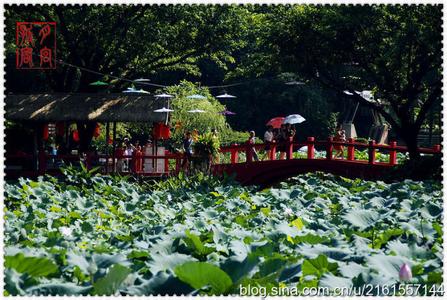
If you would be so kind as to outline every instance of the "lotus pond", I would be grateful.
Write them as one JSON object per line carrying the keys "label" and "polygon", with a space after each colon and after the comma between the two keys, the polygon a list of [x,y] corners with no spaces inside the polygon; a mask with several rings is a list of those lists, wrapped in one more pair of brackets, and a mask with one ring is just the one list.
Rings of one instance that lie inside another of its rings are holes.
{"label": "lotus pond", "polygon": [[[241,289],[250,286],[262,287],[269,293],[279,286],[301,290],[307,287],[357,287],[369,284],[381,287],[398,286],[404,282],[399,277],[399,270],[404,263],[410,266],[412,275],[406,282],[426,285],[425,293],[432,294],[442,289],[443,248],[441,183],[433,181],[406,181],[389,184],[347,179],[319,173],[296,177],[278,186],[260,191],[253,187],[243,187],[228,180],[221,181],[201,175],[191,178],[174,178],[153,184],[137,184],[121,178],[105,177],[67,169],[63,179],[45,177],[35,181],[24,179],[5,186],[5,295],[70,295],[239,294]],[[374,294],[390,294],[391,288],[372,289]]]}

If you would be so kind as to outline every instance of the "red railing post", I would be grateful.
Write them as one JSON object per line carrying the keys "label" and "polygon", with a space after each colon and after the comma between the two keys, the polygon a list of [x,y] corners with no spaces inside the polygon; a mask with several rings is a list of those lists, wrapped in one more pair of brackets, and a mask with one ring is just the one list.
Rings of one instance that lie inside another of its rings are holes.
{"label": "red railing post", "polygon": [[355,159],[355,149],[354,144],[353,144],[355,140],[353,138],[349,138],[348,141],[349,144],[347,148],[347,160],[350,161],[354,161]]}
{"label": "red railing post", "polygon": [[276,143],[271,143],[270,146],[271,147],[270,150],[270,158],[268,159],[272,160],[276,160]]}
{"label": "red railing post", "polygon": [[[232,147],[230,151],[231,155],[231,163],[234,164],[238,163],[238,150],[233,148]],[[238,144],[234,144],[231,146],[238,146]]]}
{"label": "red railing post", "polygon": [[291,137],[286,143],[286,159],[288,160],[293,159],[293,142]]}
{"label": "red railing post", "polygon": [[136,151],[133,152],[134,166],[134,172],[137,173],[141,173],[142,169],[143,161],[142,157],[143,155],[141,151],[134,150]]}
{"label": "red railing post", "polygon": [[396,141],[391,141],[389,145],[390,145],[391,149],[390,148],[389,159],[389,164],[392,165],[396,165],[397,163],[397,153],[396,149],[397,143]]}
{"label": "red railing post", "polygon": [[252,151],[253,145],[251,144],[247,144],[246,147],[246,161],[247,163],[251,163],[253,160],[253,149]]}
{"label": "red railing post", "polygon": [[41,175],[45,174],[46,168],[46,155],[44,150],[42,148],[38,153],[38,173]]}
{"label": "red railing post", "polygon": [[132,153],[131,164],[131,169],[133,173],[137,173],[138,169],[137,171],[137,151],[133,151]]}
{"label": "red railing post", "polygon": [[326,157],[328,160],[332,160],[333,158],[333,146],[332,141],[333,143],[333,137],[329,137],[328,140],[327,144],[327,148],[326,151],[327,149]]}
{"label": "red railing post", "polygon": [[315,138],[313,137],[308,137],[307,140],[307,148],[308,146],[307,153],[307,159],[314,159],[315,151],[315,147],[314,142],[315,144]]}
{"label": "red railing post", "polygon": [[370,142],[369,140],[369,145],[368,149],[369,154],[368,159],[369,164],[375,164],[376,156],[376,151],[375,147],[376,143],[375,140],[371,140]]}

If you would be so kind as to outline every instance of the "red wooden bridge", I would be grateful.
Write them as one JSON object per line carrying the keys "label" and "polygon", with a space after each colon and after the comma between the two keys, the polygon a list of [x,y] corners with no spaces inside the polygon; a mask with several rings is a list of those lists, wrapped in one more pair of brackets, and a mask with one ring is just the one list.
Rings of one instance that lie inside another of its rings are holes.
{"label": "red wooden bridge", "polygon": [[[380,145],[371,140],[368,144],[356,142],[351,138],[346,142],[338,142],[330,138],[325,141],[316,141],[310,136],[305,143],[297,143],[291,142],[281,145],[286,154],[283,160],[278,159],[277,149],[279,145],[270,144],[270,156],[258,161],[254,161],[254,149],[265,157],[266,144],[251,145],[247,144],[221,147],[219,157],[211,166],[211,173],[218,176],[225,174],[235,176],[235,179],[243,184],[269,185],[287,178],[304,173],[320,171],[351,178],[380,179],[394,167],[398,164],[397,152],[406,153],[408,149],[393,142],[388,145]],[[105,174],[112,173],[129,174],[155,177],[176,175],[180,172],[183,158],[183,154],[165,152],[165,155],[144,155],[136,152],[133,156],[87,155],[81,159],[88,168],[99,166],[101,172]],[[79,155],[50,155],[40,152],[37,158],[37,167],[33,170],[27,170],[22,166],[36,158],[31,155],[19,154],[6,156],[6,178],[31,177],[46,174],[56,174],[60,173],[58,162],[62,161],[66,164],[71,163],[79,163],[80,159]],[[422,154],[436,155],[441,153],[441,145],[436,145],[432,148],[419,148],[418,151]],[[343,146],[347,150],[344,157],[334,158],[334,148],[338,146]],[[356,158],[356,149],[362,150],[367,149],[367,159]],[[117,161],[127,161],[129,168],[125,170],[117,170],[117,163]],[[154,168],[146,171],[144,167],[146,161],[152,161]],[[378,153],[382,153],[380,161],[376,159]],[[316,155],[315,148],[323,150]]]}

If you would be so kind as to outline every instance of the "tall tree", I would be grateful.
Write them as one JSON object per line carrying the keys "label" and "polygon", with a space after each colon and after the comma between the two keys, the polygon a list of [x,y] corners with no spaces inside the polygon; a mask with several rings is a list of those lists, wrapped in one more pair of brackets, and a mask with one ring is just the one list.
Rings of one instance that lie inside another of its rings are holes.
{"label": "tall tree", "polygon": [[[350,97],[378,111],[391,125],[408,147],[411,158],[418,158],[417,145],[417,136],[430,108],[437,102],[441,101],[442,89],[442,6],[424,5],[400,6],[297,6],[276,8],[270,15],[270,21],[274,22],[269,39],[273,45],[271,49],[277,52],[276,61],[281,63],[281,69],[305,74],[309,78],[346,96],[343,92],[349,90]],[[365,99],[354,91],[372,90],[375,100]]]}
{"label": "tall tree", "polygon": [[[58,58],[76,67],[59,63],[57,70],[42,72],[26,72],[9,67],[8,71],[7,90],[11,92],[34,92],[38,91],[75,92],[89,92],[96,91],[98,87],[92,87],[88,84],[99,79],[108,80],[114,83],[109,90],[123,90],[123,84],[129,85],[128,82],[115,80],[109,75],[103,76],[99,73],[108,74],[118,77],[135,78],[139,77],[152,78],[163,72],[180,72],[197,78],[201,75],[200,62],[205,59],[224,70],[233,63],[232,52],[243,44],[245,9],[237,6],[148,6],[133,5],[123,6],[38,6],[7,6],[6,11],[6,49],[9,60],[13,63],[15,54],[15,22],[32,20],[47,21],[56,21],[57,27]],[[91,124],[79,123],[81,145],[86,145],[90,143],[92,136]],[[30,85],[22,86],[23,80],[30,81]],[[97,74],[86,71],[86,69],[97,71]],[[177,82],[164,82],[168,84]]]}

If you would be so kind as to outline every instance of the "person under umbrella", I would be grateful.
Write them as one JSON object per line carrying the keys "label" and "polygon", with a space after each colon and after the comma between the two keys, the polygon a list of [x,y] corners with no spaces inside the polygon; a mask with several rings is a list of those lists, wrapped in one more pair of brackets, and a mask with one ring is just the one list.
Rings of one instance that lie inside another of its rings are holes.
{"label": "person under umbrella", "polygon": [[268,121],[266,125],[270,125],[275,129],[279,129],[284,122],[285,118],[283,117],[275,117]]}
{"label": "person under umbrella", "polygon": [[277,141],[278,145],[278,151],[280,154],[280,160],[284,160],[286,156],[286,145],[285,145],[287,140],[286,129],[286,125],[282,123],[275,137],[273,138]]}

